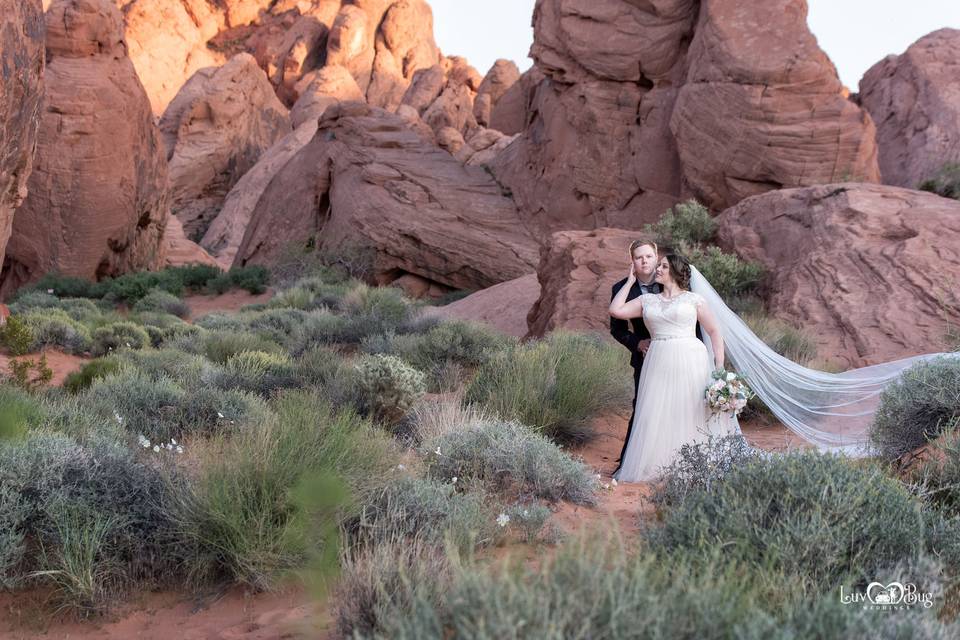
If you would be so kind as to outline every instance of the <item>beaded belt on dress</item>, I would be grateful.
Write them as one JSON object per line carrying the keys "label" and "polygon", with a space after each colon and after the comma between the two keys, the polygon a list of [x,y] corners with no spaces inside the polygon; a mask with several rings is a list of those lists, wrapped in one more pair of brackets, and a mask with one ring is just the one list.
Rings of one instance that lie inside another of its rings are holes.
{"label": "beaded belt on dress", "polygon": [[694,338],[697,336],[691,335],[687,336],[686,334],[681,336],[667,336],[657,337],[651,338],[651,341],[671,340],[678,339],[683,339]]}

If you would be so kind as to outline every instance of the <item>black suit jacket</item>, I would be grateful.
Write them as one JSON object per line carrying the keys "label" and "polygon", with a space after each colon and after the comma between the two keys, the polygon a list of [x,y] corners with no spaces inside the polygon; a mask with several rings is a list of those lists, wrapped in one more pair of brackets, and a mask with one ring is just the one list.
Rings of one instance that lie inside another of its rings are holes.
{"label": "black suit jacket", "polygon": [[[610,332],[613,337],[631,351],[631,366],[637,369],[642,368],[644,355],[637,347],[640,341],[645,340],[651,337],[642,317],[632,318],[628,321],[610,316]],[[627,297],[627,302],[640,296],[640,283],[634,282]],[[627,279],[623,278],[612,286],[611,302],[625,283]],[[699,339],[703,340],[700,326],[697,322],[696,329],[696,334]]]}

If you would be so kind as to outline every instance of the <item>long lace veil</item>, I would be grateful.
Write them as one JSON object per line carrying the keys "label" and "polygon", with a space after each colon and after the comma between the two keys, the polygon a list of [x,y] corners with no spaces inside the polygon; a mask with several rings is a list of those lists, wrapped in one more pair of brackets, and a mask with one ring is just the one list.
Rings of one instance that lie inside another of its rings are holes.
{"label": "long lace veil", "polygon": [[[703,297],[716,318],[724,339],[726,359],[742,375],[757,395],[786,427],[822,450],[838,451],[858,458],[875,452],[869,441],[868,431],[884,388],[899,377],[907,368],[920,361],[947,355],[956,357],[960,354],[927,354],[837,373],[827,373],[802,366],[782,356],[769,347],[732,311],[699,271],[693,266],[690,289]],[[713,362],[713,351],[709,337],[703,334]]]}

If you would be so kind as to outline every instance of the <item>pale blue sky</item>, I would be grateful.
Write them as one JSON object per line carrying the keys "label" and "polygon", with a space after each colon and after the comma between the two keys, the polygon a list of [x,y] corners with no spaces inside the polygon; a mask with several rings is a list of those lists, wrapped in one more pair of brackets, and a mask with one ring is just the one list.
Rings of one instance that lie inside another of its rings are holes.
{"label": "pale blue sky", "polygon": [[[808,0],[810,26],[819,43],[837,66],[840,79],[853,91],[857,91],[860,78],[868,68],[888,54],[901,53],[913,42],[923,35],[942,27],[960,28],[960,0]],[[513,59],[523,71],[532,64],[527,55],[532,39],[531,19],[534,0],[430,0],[434,15],[436,40],[445,54],[465,56],[483,75],[498,57]]]}

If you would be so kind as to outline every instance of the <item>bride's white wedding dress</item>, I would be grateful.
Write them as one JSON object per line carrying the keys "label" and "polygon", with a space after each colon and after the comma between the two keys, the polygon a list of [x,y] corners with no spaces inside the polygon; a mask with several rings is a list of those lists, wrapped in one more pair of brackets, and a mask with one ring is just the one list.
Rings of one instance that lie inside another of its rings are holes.
{"label": "bride's white wedding dress", "polygon": [[659,468],[669,464],[684,444],[706,440],[710,435],[719,436],[740,434],[737,419],[730,413],[712,414],[705,400],[705,390],[712,380],[713,362],[707,347],[696,335],[698,307],[705,303],[703,297],[688,290],[672,299],[664,299],[661,294],[645,294],[641,296],[643,303],[643,321],[651,334],[651,342],[640,374],[634,420],[630,438],[619,469],[613,476],[619,481],[630,482],[649,480],[659,475]]}

